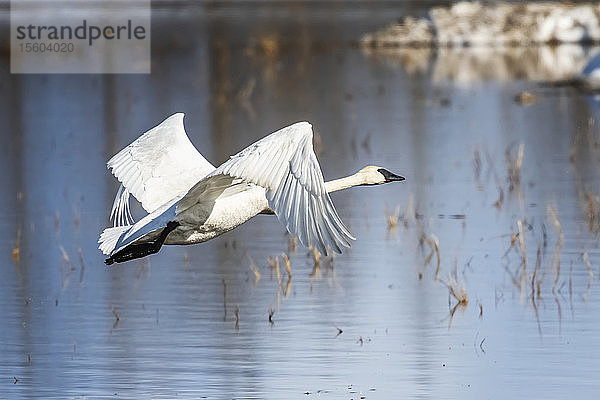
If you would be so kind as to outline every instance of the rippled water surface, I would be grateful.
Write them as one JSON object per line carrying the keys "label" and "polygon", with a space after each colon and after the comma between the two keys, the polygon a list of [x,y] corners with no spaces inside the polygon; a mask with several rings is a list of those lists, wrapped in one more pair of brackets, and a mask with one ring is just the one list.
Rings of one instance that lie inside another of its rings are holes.
{"label": "rippled water surface", "polygon": [[[560,79],[581,69],[596,49],[573,47],[493,51],[482,49],[452,51],[415,50],[372,52],[354,45],[361,35],[407,13],[422,15],[424,10],[386,3],[360,8],[337,5],[278,5],[255,7],[228,5],[153,9],[152,75],[10,75],[7,50],[0,57],[0,171],[0,270],[0,398],[267,398],[271,399],[512,398],[594,398],[600,388],[599,276],[600,188],[600,104],[594,97],[571,88],[540,87],[536,81]],[[106,159],[176,110],[186,112],[186,131],[197,148],[215,165],[266,134],[298,120],[309,120],[315,128],[315,148],[326,179],[335,179],[373,163],[408,177],[404,183],[347,190],[331,195],[337,209],[358,240],[342,255],[317,260],[301,245],[296,246],[273,216],[258,216],[241,227],[210,242],[189,247],[164,247],[158,255],[107,268],[95,242],[106,225],[117,183],[105,168]],[[290,275],[282,254],[290,257]]]}

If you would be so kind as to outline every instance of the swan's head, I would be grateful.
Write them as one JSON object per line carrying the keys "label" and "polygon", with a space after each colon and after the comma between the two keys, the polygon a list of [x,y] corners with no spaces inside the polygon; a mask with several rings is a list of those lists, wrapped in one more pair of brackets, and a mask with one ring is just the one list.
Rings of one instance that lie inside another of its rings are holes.
{"label": "swan's head", "polygon": [[377,185],[397,181],[402,181],[406,179],[403,176],[397,175],[389,171],[384,168],[377,166],[368,166],[361,169],[357,174],[361,179],[363,181],[362,185]]}

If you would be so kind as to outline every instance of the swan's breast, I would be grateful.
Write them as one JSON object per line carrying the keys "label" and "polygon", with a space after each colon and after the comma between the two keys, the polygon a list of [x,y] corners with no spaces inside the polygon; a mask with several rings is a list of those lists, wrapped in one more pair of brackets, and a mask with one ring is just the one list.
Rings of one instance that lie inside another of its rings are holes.
{"label": "swan's breast", "polygon": [[207,209],[205,205],[199,204],[193,206],[178,215],[181,226],[170,234],[165,243],[170,244],[191,244],[203,242],[211,239],[237,227],[264,210],[269,209],[264,188],[259,186],[252,185],[246,190],[229,196],[217,198],[212,209]]}

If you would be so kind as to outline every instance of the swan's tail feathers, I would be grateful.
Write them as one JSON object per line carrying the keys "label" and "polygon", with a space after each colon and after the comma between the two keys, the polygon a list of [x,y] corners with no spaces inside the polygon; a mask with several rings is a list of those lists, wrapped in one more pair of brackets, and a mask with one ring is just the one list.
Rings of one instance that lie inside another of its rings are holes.
{"label": "swan's tail feathers", "polygon": [[114,251],[118,241],[122,234],[128,230],[132,226],[128,225],[112,227],[107,228],[102,232],[98,241],[99,245],[99,249],[106,255],[110,255]]}
{"label": "swan's tail feathers", "polygon": [[114,200],[111,212],[110,218],[113,222],[113,227],[117,227],[134,224],[134,220],[131,214],[130,209],[130,205],[129,201],[130,193],[128,189],[121,184],[117,193]]}

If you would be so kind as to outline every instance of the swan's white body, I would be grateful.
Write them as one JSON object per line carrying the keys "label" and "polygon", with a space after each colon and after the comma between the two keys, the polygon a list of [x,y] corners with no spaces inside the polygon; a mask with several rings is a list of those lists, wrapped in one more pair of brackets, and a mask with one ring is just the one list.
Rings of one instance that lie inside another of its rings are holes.
{"label": "swan's white body", "polygon": [[[338,253],[354,239],[337,214],[328,193],[351,186],[376,184],[405,179],[377,167],[367,167],[352,176],[325,183],[317,160],[312,148],[312,126],[306,122],[299,122],[271,134],[238,153],[216,169],[192,145],[184,130],[182,112],[173,115],[146,133],[109,160],[108,167],[122,184],[114,201],[111,217],[114,221],[114,227],[105,229],[99,240],[101,251],[111,256],[130,245],[154,241],[171,220],[179,225],[167,235],[164,243],[184,245],[204,242],[233,229],[260,213],[275,213],[284,226],[306,246],[315,246],[325,255],[329,247]],[[134,195],[149,214],[134,224],[129,212],[129,194]],[[376,171],[384,171],[397,179],[386,177]]]}
{"label": "swan's white body", "polygon": [[254,185],[248,185],[247,189],[234,195],[226,196],[215,201],[213,209],[207,214],[208,210],[202,204],[198,204],[186,210],[180,214],[178,220],[185,227],[192,227],[188,229],[178,229],[174,231],[167,237],[166,244],[193,244],[207,241],[233,229],[247,221],[258,214],[269,210],[264,188]]}

